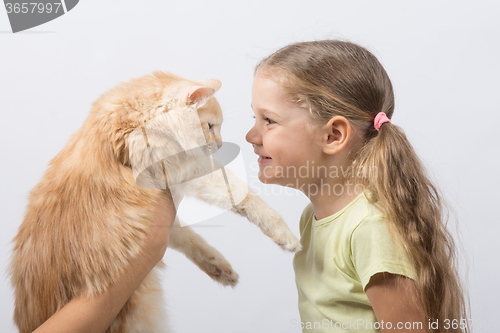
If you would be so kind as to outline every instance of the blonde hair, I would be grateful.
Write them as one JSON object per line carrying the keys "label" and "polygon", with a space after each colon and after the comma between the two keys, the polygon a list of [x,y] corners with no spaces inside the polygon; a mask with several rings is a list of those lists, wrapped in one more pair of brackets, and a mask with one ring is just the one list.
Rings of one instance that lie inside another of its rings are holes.
{"label": "blonde hair", "polygon": [[[384,123],[379,132],[374,128],[373,121],[378,112],[385,112],[388,118],[392,117],[395,105],[393,88],[387,73],[374,55],[364,48],[353,43],[336,40],[323,40],[289,45],[277,51],[261,61],[257,66],[255,72],[269,77],[282,86],[293,102],[309,110],[315,123],[324,123],[335,116],[342,116],[359,129],[364,139],[362,146],[349,152],[349,161],[353,170],[377,170],[377,174],[361,172],[369,177],[352,179],[368,188],[384,208],[386,217],[396,236],[401,239],[406,251],[413,262],[417,276],[415,283],[427,318],[432,321],[439,320],[440,326],[435,332],[469,332],[466,300],[456,267],[456,253],[454,241],[445,225],[444,203],[437,187],[432,184],[425,171],[424,167],[401,128],[391,123]],[[446,330],[443,324],[446,319],[451,321],[465,319],[467,324]],[[352,172],[353,178],[360,172]]]}

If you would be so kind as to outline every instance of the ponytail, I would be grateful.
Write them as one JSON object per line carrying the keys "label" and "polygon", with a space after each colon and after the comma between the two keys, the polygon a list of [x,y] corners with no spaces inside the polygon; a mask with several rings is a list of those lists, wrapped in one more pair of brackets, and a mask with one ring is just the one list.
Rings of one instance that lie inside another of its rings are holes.
{"label": "ponytail", "polygon": [[[443,204],[439,191],[430,181],[421,162],[401,128],[391,123],[386,123],[381,126],[380,132],[365,144],[352,159],[353,170],[369,170],[365,185],[385,210],[385,215],[396,237],[400,239],[409,257],[413,262],[416,273],[416,285],[425,312],[430,322],[440,322],[438,332],[469,332],[468,323],[459,321],[467,318],[463,291],[456,268],[456,252],[453,239],[445,226],[443,212]],[[446,319],[450,321],[449,330],[445,327]],[[450,323],[455,319],[458,327]]]}

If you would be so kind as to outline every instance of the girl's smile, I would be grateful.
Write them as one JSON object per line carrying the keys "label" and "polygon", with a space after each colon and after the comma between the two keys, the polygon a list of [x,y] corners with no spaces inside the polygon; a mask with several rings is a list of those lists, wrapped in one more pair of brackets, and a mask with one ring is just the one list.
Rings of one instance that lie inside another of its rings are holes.
{"label": "girl's smile", "polygon": [[263,164],[270,163],[272,160],[272,158],[263,156],[259,156],[258,161],[259,164]]}

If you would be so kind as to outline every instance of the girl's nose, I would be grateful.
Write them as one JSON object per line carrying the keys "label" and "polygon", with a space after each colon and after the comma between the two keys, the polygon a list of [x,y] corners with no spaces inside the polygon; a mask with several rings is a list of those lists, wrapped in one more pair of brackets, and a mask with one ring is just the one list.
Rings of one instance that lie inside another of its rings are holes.
{"label": "girl's nose", "polygon": [[261,137],[257,130],[254,125],[254,127],[252,127],[246,135],[246,141],[252,144],[252,145],[257,144],[261,144]]}

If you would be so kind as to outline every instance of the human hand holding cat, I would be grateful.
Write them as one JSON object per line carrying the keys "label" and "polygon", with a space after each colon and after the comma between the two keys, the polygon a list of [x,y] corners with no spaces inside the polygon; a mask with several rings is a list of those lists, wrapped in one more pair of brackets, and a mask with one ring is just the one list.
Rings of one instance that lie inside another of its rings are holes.
{"label": "human hand holding cat", "polygon": [[174,195],[174,199],[169,191],[165,191],[165,195],[160,196],[156,206],[154,216],[139,255],[135,257],[118,277],[115,283],[109,286],[109,288],[91,298],[81,296],[73,299],[65,305],[34,331],[34,333],[42,333],[47,332],[54,333],[105,332],[110,326],[127,301],[144,279],[162,258],[166,250],[171,229],[175,219],[176,212],[174,202],[178,204],[182,198]]}
{"label": "human hand holding cat", "polygon": [[176,209],[182,199],[182,195],[178,193],[172,193],[169,189],[165,190],[163,195],[159,196],[154,215],[149,229],[146,235],[145,244],[143,251],[149,251],[151,252],[142,254],[152,256],[151,261],[155,263],[148,269],[151,270],[163,257],[168,246],[171,229],[174,223],[176,214]]}

